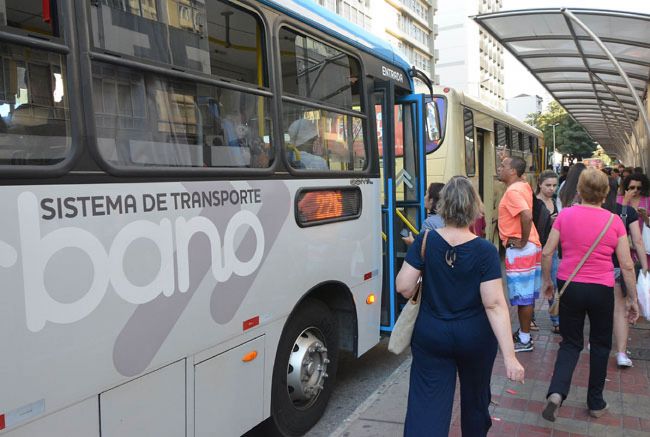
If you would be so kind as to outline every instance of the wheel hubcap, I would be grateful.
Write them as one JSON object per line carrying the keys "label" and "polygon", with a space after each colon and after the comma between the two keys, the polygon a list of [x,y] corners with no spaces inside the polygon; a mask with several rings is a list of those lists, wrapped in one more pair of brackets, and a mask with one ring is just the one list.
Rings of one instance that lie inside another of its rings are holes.
{"label": "wheel hubcap", "polygon": [[330,361],[327,357],[327,350],[322,333],[316,328],[312,327],[304,330],[295,341],[289,359],[287,371],[287,388],[289,396],[295,406],[299,408],[307,408],[315,402],[322,390],[327,376],[327,367]]}

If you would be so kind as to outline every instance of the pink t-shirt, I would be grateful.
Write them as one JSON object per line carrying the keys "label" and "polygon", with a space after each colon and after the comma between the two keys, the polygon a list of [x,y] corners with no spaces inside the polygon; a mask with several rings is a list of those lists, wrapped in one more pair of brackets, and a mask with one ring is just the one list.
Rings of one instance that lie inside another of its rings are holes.
{"label": "pink t-shirt", "polygon": [[[560,240],[562,248],[562,256],[557,275],[558,279],[567,280],[600,233],[606,224],[611,213],[604,209],[579,205],[575,205],[561,210],[552,227],[560,232]],[[609,229],[573,280],[574,282],[602,284],[611,288],[614,284],[612,255],[621,236],[626,236],[626,231],[621,219],[616,215]]]}

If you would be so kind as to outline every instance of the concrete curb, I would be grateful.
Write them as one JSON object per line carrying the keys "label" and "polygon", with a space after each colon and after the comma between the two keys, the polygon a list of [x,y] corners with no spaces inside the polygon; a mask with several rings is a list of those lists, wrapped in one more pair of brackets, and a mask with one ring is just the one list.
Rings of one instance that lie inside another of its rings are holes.
{"label": "concrete curb", "polygon": [[384,382],[363,402],[330,434],[330,437],[341,437],[354,421],[358,419],[377,399],[387,391],[389,387],[396,383],[406,369],[410,368],[412,360],[412,357],[408,357]]}

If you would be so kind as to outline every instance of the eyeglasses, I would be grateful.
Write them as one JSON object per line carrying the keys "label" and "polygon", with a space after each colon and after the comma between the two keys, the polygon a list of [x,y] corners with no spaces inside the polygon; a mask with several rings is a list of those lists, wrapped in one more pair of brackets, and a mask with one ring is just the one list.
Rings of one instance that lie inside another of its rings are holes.
{"label": "eyeglasses", "polygon": [[640,186],[630,186],[629,185],[628,190],[638,190],[640,191],[642,187]]}

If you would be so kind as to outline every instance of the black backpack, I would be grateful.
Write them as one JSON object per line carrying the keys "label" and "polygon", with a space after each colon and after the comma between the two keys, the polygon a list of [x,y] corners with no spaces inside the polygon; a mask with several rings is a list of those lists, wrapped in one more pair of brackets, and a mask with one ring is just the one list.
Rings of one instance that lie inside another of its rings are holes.
{"label": "black backpack", "polygon": [[551,214],[543,201],[539,199],[535,196],[533,196],[533,222],[537,231],[539,235],[542,246],[545,245],[551,230],[552,226]]}

